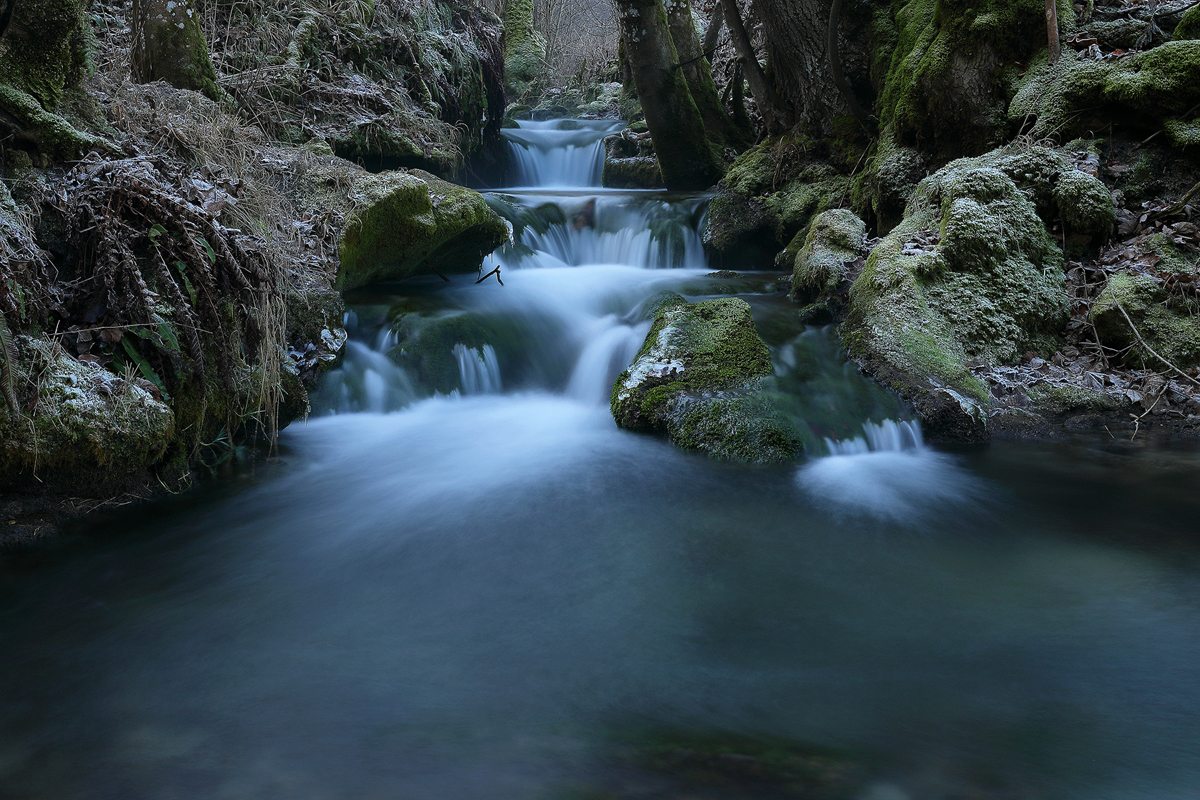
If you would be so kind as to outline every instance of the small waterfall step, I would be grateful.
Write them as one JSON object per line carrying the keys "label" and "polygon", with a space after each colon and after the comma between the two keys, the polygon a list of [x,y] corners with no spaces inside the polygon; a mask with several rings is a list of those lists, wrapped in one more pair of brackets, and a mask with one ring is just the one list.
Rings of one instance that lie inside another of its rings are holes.
{"label": "small waterfall step", "polygon": [[505,128],[500,133],[508,141],[512,170],[511,185],[530,187],[600,187],[604,159],[603,138],[622,129],[625,125],[623,121],[558,119],[544,121],[520,121],[517,128]]}

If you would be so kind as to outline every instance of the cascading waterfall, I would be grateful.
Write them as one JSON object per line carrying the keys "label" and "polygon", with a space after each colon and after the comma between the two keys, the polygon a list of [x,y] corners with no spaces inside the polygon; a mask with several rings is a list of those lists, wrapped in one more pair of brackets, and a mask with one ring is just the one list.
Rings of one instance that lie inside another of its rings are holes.
{"label": "cascading waterfall", "polygon": [[520,121],[517,128],[504,128],[501,133],[509,143],[509,152],[514,175],[511,183],[516,186],[539,187],[599,187],[604,157],[602,138],[620,130],[625,123],[608,120],[549,120],[545,121]]}
{"label": "cascading waterfall", "polygon": [[836,441],[826,437],[824,441],[830,453],[834,455],[854,455],[872,452],[922,452],[924,448],[919,421],[897,421],[888,419],[879,424],[868,421],[863,424],[864,437],[857,437],[844,441]]}
{"label": "cascading waterfall", "polygon": [[458,363],[462,393],[466,395],[495,394],[502,390],[500,368],[494,348],[487,343],[480,348],[469,348],[460,343],[454,346],[453,353]]}

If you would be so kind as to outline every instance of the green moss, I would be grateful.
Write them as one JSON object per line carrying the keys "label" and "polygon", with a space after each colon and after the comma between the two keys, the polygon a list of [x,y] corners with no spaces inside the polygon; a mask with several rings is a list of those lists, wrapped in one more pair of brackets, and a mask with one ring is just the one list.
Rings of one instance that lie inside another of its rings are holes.
{"label": "green moss", "polygon": [[665,432],[678,446],[701,450],[716,457],[760,463],[779,461],[794,457],[803,447],[794,425],[768,401],[761,379],[772,374],[769,351],[755,330],[748,303],[740,299],[726,298],[687,305],[668,298],[661,305],[645,341],[633,364],[617,380],[610,400],[613,415],[619,426],[634,430]]}
{"label": "green moss", "polygon": [[86,12],[87,4],[78,0],[27,0],[16,5],[8,30],[0,41],[0,82],[33,96],[45,110],[54,110],[61,101],[64,91],[78,84],[91,70],[91,52],[94,42]]}
{"label": "green moss", "polygon": [[0,107],[16,120],[22,129],[17,135],[18,140],[28,143],[40,154],[43,163],[78,159],[93,149],[106,152],[112,148],[104,140],[75,128],[66,119],[44,110],[34,97],[11,86],[0,83]]}
{"label": "green moss", "polygon": [[843,204],[850,198],[851,180],[823,162],[808,140],[784,137],[767,141],[746,151],[731,165],[710,204],[705,242],[717,250],[732,251],[754,237],[765,238],[782,248],[799,234],[805,234],[812,219],[823,211]]}
{"label": "green moss", "polygon": [[460,388],[460,372],[454,346],[460,344],[470,348],[479,348],[495,339],[494,332],[472,315],[460,313],[430,317],[413,314],[406,314],[397,319],[393,327],[399,343],[388,355],[391,360],[411,371],[417,378],[421,386],[429,390],[447,394]]}
{"label": "green moss", "polygon": [[808,303],[820,295],[833,293],[846,275],[846,263],[853,261],[863,252],[863,240],[867,227],[853,212],[843,209],[835,209],[823,213],[814,220],[803,247],[795,258],[792,279],[792,296],[795,301]]}
{"label": "green moss", "polygon": [[1200,39],[1200,7],[1193,7],[1184,14],[1179,23],[1174,30],[1172,38],[1178,41]]}
{"label": "green moss", "polygon": [[[1004,78],[1009,65],[1023,60],[1045,42],[1044,4],[1035,0],[898,0],[892,4],[895,11],[896,40],[887,77],[882,86],[878,106],[881,123],[892,130],[898,141],[910,146],[934,143],[941,152],[952,155],[979,153],[1003,139],[1007,130],[1006,111],[1011,90]],[[1073,25],[1074,11],[1067,0],[1058,0],[1059,23],[1067,30]]]}
{"label": "green moss", "polygon": [[1069,233],[1078,233],[1106,236],[1111,230],[1116,218],[1114,204],[1110,193],[1103,183],[1096,178],[1079,170],[1064,170],[1053,188],[1060,217]]}
{"label": "green moss", "polygon": [[176,431],[175,417],[167,406],[139,388],[102,369],[79,362],[47,340],[19,337],[20,406],[27,411],[16,415],[4,405],[0,410],[0,439],[4,444],[0,458],[0,469],[9,474],[51,474],[60,479],[77,478],[83,485],[112,483],[154,464],[163,456]]}
{"label": "green moss", "polygon": [[1010,106],[1009,117],[1018,124],[1024,124],[1033,136],[1070,135],[1085,128],[1094,117],[1088,114],[1103,109],[1105,121],[1142,128],[1165,119],[1179,118],[1200,103],[1200,40],[1169,42],[1148,51],[1114,61],[1099,61],[1085,58],[1067,49],[1056,65],[1050,66],[1044,58],[1031,66]]}
{"label": "green moss", "polygon": [[1051,384],[1036,384],[1028,389],[1028,395],[1038,409],[1044,412],[1056,415],[1085,412],[1104,412],[1118,410],[1121,406],[1117,399],[1105,393],[1077,385]]}
{"label": "green moss", "polygon": [[355,208],[346,225],[339,243],[340,266],[336,286],[342,292],[379,281],[399,280],[421,272],[469,272],[477,270],[484,256],[509,240],[508,227],[477,192],[441,180],[430,174],[415,170],[408,173],[396,172],[377,175],[355,172],[353,196]]}
{"label": "green moss", "polygon": [[664,184],[656,159],[652,157],[631,157],[627,158],[605,158],[602,176],[602,186],[609,188],[662,188]]}
{"label": "green moss", "polygon": [[[986,385],[972,376],[966,365],[971,361],[1014,363],[1027,351],[1047,352],[1057,345],[1068,315],[1061,253],[1037,212],[1036,198],[1048,204],[1062,175],[1051,168],[1056,162],[1048,152],[999,151],[980,158],[957,160],[920,183],[910,202],[903,222],[875,248],[850,291],[851,309],[842,331],[851,355],[895,377],[894,382],[945,387],[981,403],[991,402]],[[904,254],[904,244],[920,231],[939,234],[939,243],[932,253]],[[1023,192],[1010,173],[1029,186]]]}
{"label": "green moss", "polygon": [[[1130,349],[1125,362],[1158,370],[1166,367],[1150,350],[1182,369],[1200,364],[1200,317],[1170,308],[1166,291],[1151,276],[1117,273],[1110,276],[1105,289],[1092,305],[1091,318],[1101,342],[1110,347]],[[1139,341],[1138,334],[1150,349]],[[1130,320],[1136,329],[1130,327]]]}

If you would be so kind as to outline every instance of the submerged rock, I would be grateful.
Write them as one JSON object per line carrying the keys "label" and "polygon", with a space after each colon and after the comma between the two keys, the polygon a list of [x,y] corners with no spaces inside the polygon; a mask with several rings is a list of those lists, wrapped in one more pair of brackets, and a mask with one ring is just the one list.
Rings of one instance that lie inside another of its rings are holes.
{"label": "submerged rock", "polygon": [[794,426],[770,401],[766,379],[773,373],[769,351],[755,330],[748,303],[736,298],[723,298],[689,305],[680,299],[668,299],[660,306],[642,348],[632,365],[617,378],[611,398],[611,411],[618,425],[629,430],[666,433],[673,443],[685,448],[703,451],[713,456],[742,462],[765,463],[787,461],[802,452],[801,438]]}
{"label": "submerged rock", "polygon": [[345,291],[376,282],[400,280],[421,273],[468,273],[478,270],[484,256],[509,240],[509,228],[478,192],[447,182],[419,170],[389,172],[376,175],[360,171],[349,173],[355,184],[349,196],[355,205],[337,244],[341,263],[335,287]]}

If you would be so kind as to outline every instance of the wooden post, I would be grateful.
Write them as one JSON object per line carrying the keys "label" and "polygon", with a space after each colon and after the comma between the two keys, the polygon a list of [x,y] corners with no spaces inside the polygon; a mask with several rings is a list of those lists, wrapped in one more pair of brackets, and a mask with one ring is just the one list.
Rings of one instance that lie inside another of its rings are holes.
{"label": "wooden post", "polygon": [[1055,65],[1059,59],[1061,54],[1056,4],[1056,0],[1045,0],[1046,19],[1049,43],[1049,65]]}

